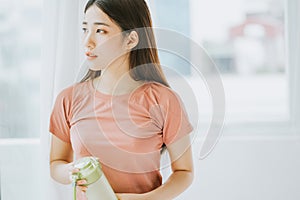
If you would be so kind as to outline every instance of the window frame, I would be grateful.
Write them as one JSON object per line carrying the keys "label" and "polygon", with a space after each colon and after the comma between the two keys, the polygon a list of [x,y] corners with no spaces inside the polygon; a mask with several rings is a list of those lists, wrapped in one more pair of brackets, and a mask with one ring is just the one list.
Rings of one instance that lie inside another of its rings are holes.
{"label": "window frame", "polygon": [[300,59],[298,55],[300,51],[300,42],[299,38],[300,28],[300,15],[299,11],[300,7],[300,2],[297,0],[285,0],[285,27],[286,33],[285,37],[286,43],[285,41],[286,47],[286,62],[288,78],[289,102],[289,112],[290,118],[289,123],[289,127],[294,134],[300,134],[300,104],[299,106],[300,98],[300,70],[298,66],[300,65]]}

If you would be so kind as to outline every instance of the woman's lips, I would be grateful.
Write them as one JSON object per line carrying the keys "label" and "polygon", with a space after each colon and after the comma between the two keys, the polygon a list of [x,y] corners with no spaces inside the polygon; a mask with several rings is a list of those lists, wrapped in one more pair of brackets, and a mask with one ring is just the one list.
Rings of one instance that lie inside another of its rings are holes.
{"label": "woman's lips", "polygon": [[90,52],[87,52],[85,53],[88,60],[92,60],[98,57]]}

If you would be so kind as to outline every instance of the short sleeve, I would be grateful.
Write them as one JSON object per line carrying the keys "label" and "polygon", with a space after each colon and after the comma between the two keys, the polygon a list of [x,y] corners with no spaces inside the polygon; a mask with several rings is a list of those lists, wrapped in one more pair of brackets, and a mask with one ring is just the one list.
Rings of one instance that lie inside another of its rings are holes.
{"label": "short sleeve", "polygon": [[168,96],[168,100],[163,107],[164,112],[163,135],[163,140],[164,144],[168,145],[175,142],[184,136],[188,135],[193,129],[193,128],[189,121],[188,116],[185,110],[184,104],[182,102],[180,98],[177,94],[172,92]]}
{"label": "short sleeve", "polygon": [[65,142],[70,143],[70,123],[71,99],[68,94],[68,89],[64,89],[57,97],[51,114],[50,119],[49,131],[54,135],[60,139]]}

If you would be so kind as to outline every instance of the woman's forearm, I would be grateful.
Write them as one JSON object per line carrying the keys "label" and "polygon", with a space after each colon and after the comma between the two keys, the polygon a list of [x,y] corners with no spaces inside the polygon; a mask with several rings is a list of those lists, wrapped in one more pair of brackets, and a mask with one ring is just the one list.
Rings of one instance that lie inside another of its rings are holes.
{"label": "woman's forearm", "polygon": [[65,161],[52,161],[50,164],[50,173],[52,178],[56,181],[63,184],[69,184],[71,183],[70,176],[70,168],[72,167],[71,164],[73,163],[69,163]]}
{"label": "woman's forearm", "polygon": [[174,172],[173,172],[166,182],[162,185],[156,189],[150,192],[144,194],[147,200],[154,200],[158,199],[165,200],[171,200],[173,199],[180,194],[190,186],[193,180],[193,171],[179,170]]}

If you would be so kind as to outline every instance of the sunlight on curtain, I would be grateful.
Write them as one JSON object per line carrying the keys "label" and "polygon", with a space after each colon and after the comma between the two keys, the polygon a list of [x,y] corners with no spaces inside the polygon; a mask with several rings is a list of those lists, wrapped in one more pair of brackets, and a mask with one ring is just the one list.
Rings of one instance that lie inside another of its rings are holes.
{"label": "sunlight on curtain", "polygon": [[82,5],[86,1],[60,0],[53,0],[49,1],[44,1],[44,7],[43,12],[44,16],[43,27],[43,64],[41,70],[41,139],[43,171],[42,174],[46,177],[43,177],[45,181],[44,190],[45,198],[52,199],[70,199],[71,190],[71,186],[64,186],[54,182],[49,175],[49,165],[50,135],[48,129],[49,123],[49,119],[53,104],[57,94],[64,88],[72,84],[76,81],[76,77],[80,64],[80,45],[80,35],[79,34],[82,9]]}

